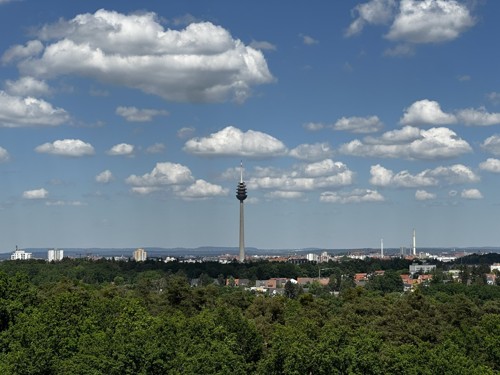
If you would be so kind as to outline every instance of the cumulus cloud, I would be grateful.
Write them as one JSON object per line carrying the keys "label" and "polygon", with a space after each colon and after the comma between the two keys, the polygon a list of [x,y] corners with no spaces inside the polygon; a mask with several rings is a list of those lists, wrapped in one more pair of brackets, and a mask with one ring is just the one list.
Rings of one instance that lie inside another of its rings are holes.
{"label": "cumulus cloud", "polygon": [[333,127],[334,130],[338,130],[347,131],[354,133],[372,133],[380,131],[383,127],[383,124],[377,116],[371,116],[367,117],[342,117],[341,119],[337,120]]}
{"label": "cumulus cloud", "polygon": [[143,186],[139,186],[141,187],[132,187],[131,190],[133,193],[141,195],[148,195],[157,191],[162,190],[158,187],[153,187],[151,186],[147,187]]}
{"label": "cumulus cloud", "polygon": [[274,78],[261,51],[253,48],[232,37],[226,29],[208,22],[193,22],[181,30],[164,29],[154,13],[136,13],[127,15],[101,9],[92,14],[80,14],[70,20],[61,20],[54,24],[46,25],[38,31],[38,40],[32,41],[25,46],[13,46],[3,56],[4,63],[20,59],[18,66],[22,74],[47,79],[63,75],[73,74],[92,78],[99,81],[138,89],[146,93],[157,95],[167,100],[186,102],[218,102],[230,99],[242,102],[249,97],[254,86],[272,82]]}
{"label": "cumulus cloud", "polygon": [[378,164],[371,167],[370,172],[371,176],[370,181],[371,185],[382,187],[405,188],[414,188],[434,186],[445,184],[452,185],[456,184],[475,183],[480,181],[480,178],[469,168],[461,164],[457,164],[450,166],[440,166],[433,169],[427,169],[414,175],[406,170],[396,173]]}
{"label": "cumulus cloud", "polygon": [[479,166],[480,169],[486,171],[494,173],[500,173],[500,160],[493,158],[489,158],[485,161],[480,163]]}
{"label": "cumulus cloud", "polygon": [[488,126],[500,124],[500,113],[489,113],[484,107],[460,109],[452,113],[447,113],[442,110],[438,102],[425,99],[414,102],[410,107],[406,108],[403,116],[400,120],[400,124],[413,126],[424,125],[446,125],[460,123],[469,126]]}
{"label": "cumulus cloud", "polygon": [[164,162],[160,163],[157,163],[154,169],[149,173],[144,174],[141,176],[131,175],[125,180],[129,184],[138,187],[155,187],[169,185],[177,185],[191,183],[193,179],[190,169],[184,165],[168,162]]}
{"label": "cumulus cloud", "polygon": [[5,86],[7,92],[12,95],[20,97],[32,96],[36,97],[48,95],[52,92],[51,91],[48,85],[45,81],[38,80],[32,77],[26,76],[27,77],[22,77],[16,81],[7,80]]}
{"label": "cumulus cloud", "polygon": [[42,42],[38,40],[33,40],[26,43],[26,45],[17,45],[10,48],[3,54],[1,60],[5,64],[17,60],[31,57],[37,55],[42,52],[44,47]]}
{"label": "cumulus cloud", "polygon": [[473,126],[487,126],[496,125],[500,124],[500,113],[488,113],[484,107],[479,107],[481,108],[475,109],[471,108],[458,111],[457,116],[458,120],[466,125]]}
{"label": "cumulus cloud", "polygon": [[481,145],[482,148],[488,152],[496,156],[500,156],[500,135],[495,134],[487,138]]}
{"label": "cumulus cloud", "polygon": [[63,156],[74,157],[78,157],[85,156],[94,155],[95,152],[93,146],[78,139],[66,139],[62,140],[57,140],[52,143],[45,143],[36,147],[35,151],[39,153],[44,153]]}
{"label": "cumulus cloud", "polygon": [[147,147],[145,151],[148,153],[154,154],[156,153],[160,153],[164,152],[166,148],[164,144],[162,143],[156,143]]}
{"label": "cumulus cloud", "polygon": [[169,114],[168,111],[163,110],[147,109],[139,109],[135,107],[125,107],[121,106],[116,108],[116,114],[122,117],[127,121],[132,122],[147,122],[152,121],[154,117],[161,116],[166,116]]}
{"label": "cumulus cloud", "polygon": [[129,144],[123,143],[119,143],[121,144],[114,145],[111,149],[107,151],[107,154],[113,156],[133,156],[134,152],[134,146]]}
{"label": "cumulus cloud", "polygon": [[417,190],[415,193],[415,199],[420,201],[431,200],[435,199],[436,198],[436,194],[434,193],[430,193],[424,190]]}
{"label": "cumulus cloud", "polygon": [[461,197],[465,199],[469,199],[473,200],[482,199],[483,197],[481,193],[478,189],[463,189],[461,193]]}
{"label": "cumulus cloud", "polygon": [[290,151],[289,156],[302,160],[312,161],[321,160],[333,156],[333,150],[327,141],[322,143],[308,144],[303,144],[298,146]]}
{"label": "cumulus cloud", "polygon": [[97,175],[95,178],[96,182],[105,184],[109,183],[114,180],[114,178],[112,172],[109,170],[105,170]]}
{"label": "cumulus cloud", "polygon": [[326,125],[322,123],[317,123],[312,122],[304,124],[303,123],[303,128],[309,131],[318,131],[323,129],[327,126]]}
{"label": "cumulus cloud", "polygon": [[367,24],[379,25],[389,23],[393,17],[394,10],[396,6],[396,0],[372,0],[365,3],[357,5],[352,11],[353,16],[357,16],[355,20],[353,21],[345,32],[345,35],[348,37],[359,34]]}
{"label": "cumulus cloud", "polygon": [[280,170],[272,168],[256,168],[250,176],[247,183],[249,189],[266,189],[280,191],[311,191],[319,189],[335,188],[352,185],[354,178],[354,172],[349,169],[346,165],[340,162],[335,162],[329,158],[320,162],[296,165],[290,170]]}
{"label": "cumulus cloud", "polygon": [[452,158],[471,152],[472,148],[466,141],[458,137],[456,133],[449,129],[443,127],[424,130],[410,127],[406,127],[402,129],[388,132],[377,138],[373,137],[367,137],[363,141],[356,139],[348,143],[341,145],[340,152],[344,154],[366,157],[397,158],[415,159],[422,160],[434,160]]}
{"label": "cumulus cloud", "polygon": [[60,108],[55,108],[49,103],[43,100],[29,97],[12,96],[3,91],[0,91],[0,127],[26,127],[49,126],[58,126],[69,120],[69,116],[66,111]]}
{"label": "cumulus cloud", "polygon": [[10,156],[7,150],[2,147],[0,147],[0,163],[8,161],[10,158]]}
{"label": "cumulus cloud", "polygon": [[184,151],[194,154],[204,156],[241,156],[251,158],[269,157],[283,155],[287,152],[286,146],[279,140],[265,133],[251,130],[244,132],[239,129],[232,126],[229,126],[215,133],[212,133],[209,137],[201,138],[194,138],[185,142]]}
{"label": "cumulus cloud", "polygon": [[321,193],[320,198],[320,202],[347,204],[351,203],[374,202],[381,202],[386,199],[378,192],[374,190],[364,189],[356,189],[350,192],[325,192]]}
{"label": "cumulus cloud", "polygon": [[404,125],[443,125],[454,124],[457,120],[454,115],[443,112],[438,102],[425,99],[414,102],[410,107],[406,108],[404,115],[400,120],[400,123]]}
{"label": "cumulus cloud", "polygon": [[191,199],[204,199],[219,196],[228,196],[229,190],[218,185],[210,183],[202,179],[198,179],[193,184],[189,186],[185,189],[178,192],[177,193],[178,196],[184,199],[190,200]]}
{"label": "cumulus cloud", "polygon": [[25,199],[31,199],[29,200],[36,199],[46,199],[48,196],[48,192],[46,189],[42,188],[38,189],[25,191],[23,192],[22,197]]}
{"label": "cumulus cloud", "polygon": [[303,197],[304,193],[303,192],[289,191],[272,191],[274,192],[269,192],[265,194],[265,197],[269,199],[298,199]]}
{"label": "cumulus cloud", "polygon": [[409,171],[405,170],[396,173],[378,164],[371,167],[370,172],[371,176],[370,183],[375,186],[401,188],[413,188],[418,187],[433,186],[438,184],[438,179],[428,175],[428,170],[419,173],[415,175],[410,174]]}
{"label": "cumulus cloud", "polygon": [[447,42],[455,39],[468,29],[474,25],[475,21],[466,5],[454,0],[401,0],[399,11],[394,20],[386,37],[391,40],[408,42],[417,44]]}

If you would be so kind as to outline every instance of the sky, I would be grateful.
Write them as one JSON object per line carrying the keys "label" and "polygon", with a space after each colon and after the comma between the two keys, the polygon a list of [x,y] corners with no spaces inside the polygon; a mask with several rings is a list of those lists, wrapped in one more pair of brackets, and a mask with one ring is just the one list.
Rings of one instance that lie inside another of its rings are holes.
{"label": "sky", "polygon": [[242,163],[248,195],[245,206],[245,246],[266,249],[352,249],[379,246],[382,237],[386,248],[410,247],[414,228],[418,247],[500,246],[500,47],[496,39],[500,32],[500,2],[491,0],[398,0],[289,2],[273,1],[120,1],[0,0],[0,253],[29,247],[159,247],[238,246],[239,204],[235,196]]}

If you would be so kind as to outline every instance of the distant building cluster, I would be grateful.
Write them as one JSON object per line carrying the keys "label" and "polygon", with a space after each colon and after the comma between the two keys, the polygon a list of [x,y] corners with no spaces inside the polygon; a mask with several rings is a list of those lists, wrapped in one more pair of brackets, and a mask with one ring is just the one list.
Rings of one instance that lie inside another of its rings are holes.
{"label": "distant building cluster", "polygon": [[11,260],[28,260],[32,258],[32,253],[26,252],[25,250],[19,249],[16,245],[16,249],[11,255]]}
{"label": "distant building cluster", "polygon": [[63,259],[64,255],[64,250],[60,249],[50,249],[49,251],[48,249],[48,254],[47,258],[48,262],[52,262],[60,261]]}

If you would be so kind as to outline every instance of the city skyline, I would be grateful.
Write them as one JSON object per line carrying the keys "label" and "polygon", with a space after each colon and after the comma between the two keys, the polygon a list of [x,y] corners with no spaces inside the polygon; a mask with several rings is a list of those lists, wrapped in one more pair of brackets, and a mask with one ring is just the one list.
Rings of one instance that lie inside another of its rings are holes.
{"label": "city skyline", "polygon": [[259,248],[381,248],[381,237],[385,248],[412,247],[412,231],[418,234],[417,247],[499,246],[497,211],[500,203],[500,50],[493,41],[500,31],[496,18],[500,4],[494,1],[414,0],[384,0],[306,3],[203,1],[158,3],[154,1],[106,2],[90,0],[83,2],[0,0],[1,36],[0,43],[0,251],[21,247],[77,248],[238,246],[238,203],[234,196],[243,159],[248,197],[245,201],[245,246]]}

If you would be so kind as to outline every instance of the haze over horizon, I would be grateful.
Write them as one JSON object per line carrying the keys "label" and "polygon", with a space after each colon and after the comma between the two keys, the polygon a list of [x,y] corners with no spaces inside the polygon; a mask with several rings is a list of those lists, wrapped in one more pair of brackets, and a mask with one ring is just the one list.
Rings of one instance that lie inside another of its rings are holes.
{"label": "haze over horizon", "polygon": [[245,207],[245,246],[265,249],[318,247],[332,249],[377,248],[382,237],[386,248],[408,247],[415,227],[418,247],[497,247],[500,243],[497,213],[500,202],[500,49],[494,39],[500,34],[499,1],[417,0],[386,0],[298,3],[231,1],[178,1],[78,2],[18,0],[0,0],[0,226],[0,249],[43,247],[93,248],[238,246],[238,202],[235,196],[241,159],[248,191]]}

